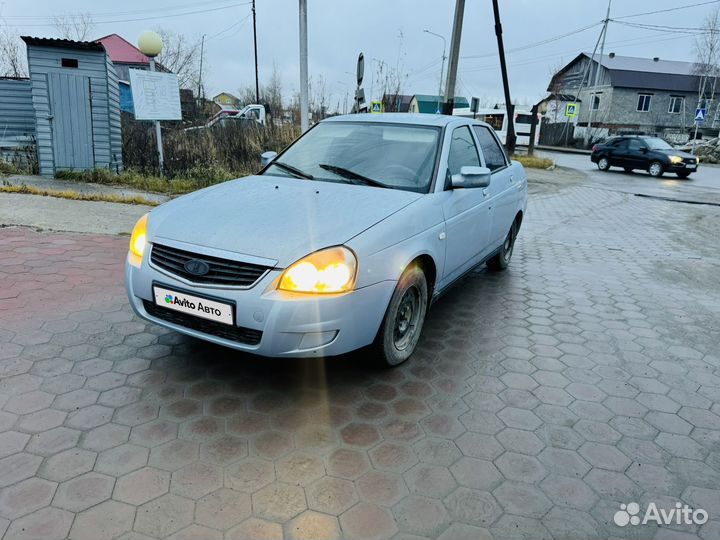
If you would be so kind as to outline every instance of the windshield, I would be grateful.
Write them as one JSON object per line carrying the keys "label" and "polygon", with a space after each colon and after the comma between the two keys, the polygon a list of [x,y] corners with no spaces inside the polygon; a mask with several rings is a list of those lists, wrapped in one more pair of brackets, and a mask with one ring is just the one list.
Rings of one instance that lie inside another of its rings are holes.
{"label": "windshield", "polygon": [[424,193],[428,192],[431,182],[439,143],[440,129],[436,127],[364,122],[326,122],[318,125],[308,132],[281,155],[262,174],[268,174],[324,181],[361,184]]}
{"label": "windshield", "polygon": [[659,138],[648,138],[644,141],[650,149],[657,150],[673,150],[673,147],[663,140]]}

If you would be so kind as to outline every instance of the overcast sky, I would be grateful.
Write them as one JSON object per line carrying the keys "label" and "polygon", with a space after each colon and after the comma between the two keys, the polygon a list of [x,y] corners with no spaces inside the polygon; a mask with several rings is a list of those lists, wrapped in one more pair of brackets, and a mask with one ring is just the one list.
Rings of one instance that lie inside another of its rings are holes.
{"label": "overcast sky", "polygon": [[[312,78],[324,77],[334,107],[354,91],[355,62],[361,50],[366,58],[365,96],[377,97],[381,90],[375,74],[381,61],[398,68],[404,76],[403,93],[437,93],[443,46],[442,39],[423,32],[425,28],[446,37],[449,49],[455,0],[308,0],[309,67]],[[175,1],[111,0],[0,0],[2,17],[22,34],[54,36],[47,17],[53,14],[78,11],[90,12],[96,21],[95,37],[117,32],[134,44],[142,30],[164,27],[197,39],[206,34],[206,94],[211,96],[221,91],[237,92],[239,88],[254,84],[252,21],[248,0]],[[512,98],[517,103],[528,104],[544,97],[550,73],[580,52],[592,50],[601,29],[599,25],[541,45],[525,47],[602,21],[607,5],[604,0],[500,0]],[[490,102],[503,100],[491,0],[467,0],[460,54],[458,96],[481,96]],[[282,76],[286,96],[298,89],[298,0],[257,0],[259,67],[261,81],[269,77],[275,64]],[[693,35],[654,31],[610,23],[605,50],[624,55],[693,61]],[[697,28],[707,14],[720,4],[716,3],[623,20],[629,22]],[[704,0],[614,0],[611,18],[698,3]]]}

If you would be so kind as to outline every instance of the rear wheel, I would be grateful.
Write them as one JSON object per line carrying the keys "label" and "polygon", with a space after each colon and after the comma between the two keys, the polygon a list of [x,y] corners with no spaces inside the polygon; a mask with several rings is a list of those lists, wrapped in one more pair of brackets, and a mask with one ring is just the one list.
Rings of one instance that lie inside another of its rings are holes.
{"label": "rear wheel", "polygon": [[653,177],[661,177],[664,171],[662,163],[658,161],[654,161],[650,163],[648,170],[649,174]]}
{"label": "rear wheel", "polygon": [[691,171],[680,171],[676,173],[679,178],[684,179],[688,178],[691,173]]}
{"label": "rear wheel", "polygon": [[514,222],[506,237],[501,250],[486,262],[488,268],[493,271],[500,271],[504,270],[508,267],[514,248],[514,244],[517,234],[517,222]]}
{"label": "rear wheel", "polygon": [[602,171],[607,171],[610,167],[609,160],[605,157],[601,157],[598,161],[598,169]]}
{"label": "rear wheel", "polygon": [[413,353],[419,340],[424,322],[428,303],[428,287],[425,275],[419,267],[415,265],[406,270],[400,279],[392,296],[374,346],[380,359],[388,366],[396,366],[406,361]]}

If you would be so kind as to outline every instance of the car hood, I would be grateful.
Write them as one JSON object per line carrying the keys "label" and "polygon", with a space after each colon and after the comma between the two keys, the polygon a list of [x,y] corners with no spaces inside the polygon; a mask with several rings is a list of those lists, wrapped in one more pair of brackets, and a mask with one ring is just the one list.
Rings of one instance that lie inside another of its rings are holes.
{"label": "car hood", "polygon": [[696,156],[684,151],[672,149],[666,149],[662,150],[657,150],[669,156],[678,156],[684,159],[692,158],[696,158]]}
{"label": "car hood", "polygon": [[422,197],[419,193],[374,187],[305,180],[273,176],[251,176],[210,187],[173,200],[153,210],[149,219],[149,237],[151,241],[168,240],[181,243],[189,247],[193,245],[265,259],[283,267],[316,250],[345,242]]}

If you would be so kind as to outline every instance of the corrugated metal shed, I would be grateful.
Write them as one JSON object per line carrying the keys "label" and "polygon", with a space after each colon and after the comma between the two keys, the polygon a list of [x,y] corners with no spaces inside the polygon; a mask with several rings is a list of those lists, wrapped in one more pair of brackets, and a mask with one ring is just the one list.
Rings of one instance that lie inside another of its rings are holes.
{"label": "corrugated metal shed", "polygon": [[31,92],[31,83],[29,79],[0,78],[0,147],[9,148],[28,143],[32,141],[35,131],[35,120]]}
{"label": "corrugated metal shed", "polygon": [[117,171],[122,165],[122,152],[120,132],[119,96],[117,75],[101,43],[85,42],[28,37],[21,38],[26,42],[35,116],[38,161],[41,175],[54,176],[57,170],[84,170],[96,168],[110,168]]}

